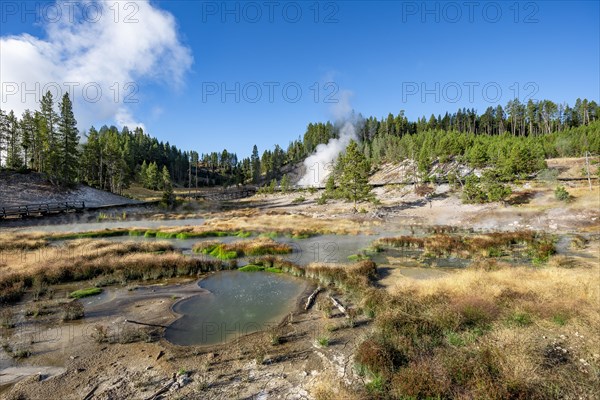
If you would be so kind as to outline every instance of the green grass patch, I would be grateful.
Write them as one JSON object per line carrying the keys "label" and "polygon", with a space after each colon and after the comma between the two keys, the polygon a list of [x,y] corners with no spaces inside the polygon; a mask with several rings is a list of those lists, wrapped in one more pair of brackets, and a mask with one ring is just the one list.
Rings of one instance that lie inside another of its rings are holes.
{"label": "green grass patch", "polygon": [[103,231],[96,231],[75,233],[71,233],[54,235],[48,238],[50,240],[67,240],[87,238],[93,238],[114,237],[125,236],[129,235],[129,231],[125,230],[105,230]]}
{"label": "green grass patch", "polygon": [[252,232],[246,231],[239,231],[235,233],[235,236],[241,238],[247,238],[251,236],[252,234]]}
{"label": "green grass patch", "polygon": [[532,323],[532,319],[531,315],[525,312],[516,312],[509,316],[509,317],[507,321],[509,325],[517,326],[522,327],[530,325]]}
{"label": "green grass patch", "polygon": [[366,260],[370,260],[370,256],[366,254],[360,253],[358,254],[354,254],[347,257],[348,260],[354,262],[356,262]]}
{"label": "green grass patch", "polygon": [[70,293],[68,297],[78,299],[82,298],[96,295],[102,293],[103,289],[95,287],[90,287],[92,288],[81,289]]}
{"label": "green grass patch", "polygon": [[144,237],[156,237],[157,233],[157,232],[152,230],[148,230],[144,233]]}
{"label": "green grass patch", "polygon": [[560,326],[564,326],[567,322],[569,318],[566,314],[562,313],[558,313],[554,315],[553,314],[552,320],[554,323]]}
{"label": "green grass patch", "polygon": [[167,232],[163,232],[159,231],[157,232],[156,233],[156,238],[169,239],[173,239],[177,238],[178,233]]}
{"label": "green grass patch", "polygon": [[274,267],[269,267],[271,268],[265,268],[264,270],[265,272],[276,273],[281,273],[283,272],[282,269]]}
{"label": "green grass patch", "polygon": [[306,199],[302,196],[300,196],[292,200],[292,204],[296,204],[303,203]]}
{"label": "green grass patch", "polygon": [[244,272],[254,272],[263,271],[266,269],[262,266],[258,265],[254,265],[250,264],[240,268],[237,270]]}
{"label": "green grass patch", "polygon": [[237,252],[232,250],[231,251],[223,249],[223,245],[218,245],[209,253],[208,254],[218,259],[223,260],[229,260],[234,259],[238,257],[238,253]]}
{"label": "green grass patch", "polygon": [[271,239],[274,239],[278,237],[279,235],[279,233],[274,231],[270,232],[265,232],[260,234],[259,237],[267,237]]}
{"label": "green grass patch", "polygon": [[317,342],[320,346],[324,347],[328,347],[330,342],[330,340],[328,336],[321,336],[317,338]]}
{"label": "green grass patch", "polygon": [[285,236],[294,239],[307,239],[313,236],[311,233],[301,232],[303,233],[294,233],[288,234]]}

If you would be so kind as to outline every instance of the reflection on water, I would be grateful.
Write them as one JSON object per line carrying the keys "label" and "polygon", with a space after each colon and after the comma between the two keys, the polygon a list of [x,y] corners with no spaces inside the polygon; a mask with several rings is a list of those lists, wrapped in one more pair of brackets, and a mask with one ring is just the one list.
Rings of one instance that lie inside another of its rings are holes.
{"label": "reflection on water", "polygon": [[293,310],[296,300],[306,287],[305,281],[287,276],[262,272],[221,271],[200,282],[200,286],[212,292],[207,294],[201,294],[177,303],[172,309],[183,316],[166,329],[165,338],[171,342],[180,345],[206,345],[224,342],[242,335],[266,329],[277,324],[285,315]]}
{"label": "reflection on water", "polygon": [[285,256],[286,259],[300,265],[307,265],[312,262],[333,263],[344,263],[348,262],[348,257],[355,254],[368,247],[379,236],[369,235],[323,235],[299,240],[288,238],[278,238],[277,241],[290,244],[294,249],[294,253]]}

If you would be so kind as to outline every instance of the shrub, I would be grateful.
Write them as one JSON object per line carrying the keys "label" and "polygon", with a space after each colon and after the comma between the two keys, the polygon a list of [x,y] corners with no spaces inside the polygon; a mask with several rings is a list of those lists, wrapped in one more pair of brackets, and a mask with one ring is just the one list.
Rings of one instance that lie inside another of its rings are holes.
{"label": "shrub", "polygon": [[448,393],[451,387],[451,382],[444,367],[436,363],[436,360],[428,359],[423,359],[411,363],[407,366],[400,369],[394,376],[391,383],[392,389],[392,394],[397,398],[433,399],[442,398]]}
{"label": "shrub", "polygon": [[400,352],[388,341],[381,338],[372,338],[364,341],[360,344],[355,354],[355,360],[359,370],[365,370],[374,375],[388,375],[392,374],[396,367],[406,364],[408,360],[407,355]]}
{"label": "shrub", "polygon": [[84,317],[84,308],[82,303],[77,300],[75,300],[68,303],[64,304],[63,309],[63,318],[62,316],[63,321],[68,321],[80,319]]}
{"label": "shrub", "polygon": [[554,194],[556,199],[560,201],[567,201],[570,199],[570,195],[568,191],[566,190],[564,186],[560,185],[556,187]]}
{"label": "shrub", "polygon": [[14,318],[14,314],[12,310],[13,309],[5,308],[1,310],[0,311],[0,326],[4,328],[13,328],[15,325]]}
{"label": "shrub", "polygon": [[326,347],[329,345],[330,341],[329,337],[325,335],[322,335],[317,338],[317,343],[322,347]]}
{"label": "shrub", "polygon": [[91,336],[97,343],[101,343],[108,342],[109,338],[109,330],[107,326],[98,324],[94,326],[94,329]]}
{"label": "shrub", "polygon": [[292,200],[292,203],[295,204],[301,203],[305,201],[306,199],[302,196],[300,196]]}
{"label": "shrub", "polygon": [[478,327],[485,328],[497,317],[499,310],[493,302],[479,297],[468,297],[463,299],[462,299],[454,306],[460,317],[460,323],[462,327],[471,328]]}

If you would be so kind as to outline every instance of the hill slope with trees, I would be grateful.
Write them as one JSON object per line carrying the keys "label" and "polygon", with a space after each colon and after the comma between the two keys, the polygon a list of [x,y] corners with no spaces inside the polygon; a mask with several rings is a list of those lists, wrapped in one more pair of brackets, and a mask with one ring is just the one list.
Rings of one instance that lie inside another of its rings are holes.
{"label": "hill slope with trees", "polygon": [[[119,194],[133,182],[154,190],[162,190],[165,167],[175,186],[186,187],[243,184],[262,184],[281,179],[290,166],[300,163],[320,145],[340,136],[341,125],[328,122],[309,123],[304,134],[289,144],[285,151],[279,144],[261,153],[255,145],[249,157],[241,159],[236,154],[225,149],[219,152],[183,151],[175,146],[152,137],[139,128],[133,129],[102,126],[99,130],[93,127],[82,134],[78,131],[70,99],[66,94],[57,105],[49,91],[41,100],[39,111],[26,110],[20,118],[11,111],[0,110],[0,167],[12,170],[30,170],[46,174],[52,182],[67,185],[80,183]],[[573,107],[544,100],[522,103],[515,99],[504,106],[488,107],[482,115],[473,109],[460,109],[456,112],[409,121],[403,111],[380,118],[353,115],[357,136],[357,149],[373,169],[386,163],[397,163],[407,160],[415,160],[414,178],[425,183],[437,176],[434,165],[451,161],[477,168],[490,168],[490,179],[506,182],[533,174],[545,168],[545,159],[559,157],[577,157],[600,154],[600,108],[595,101],[577,99]]]}

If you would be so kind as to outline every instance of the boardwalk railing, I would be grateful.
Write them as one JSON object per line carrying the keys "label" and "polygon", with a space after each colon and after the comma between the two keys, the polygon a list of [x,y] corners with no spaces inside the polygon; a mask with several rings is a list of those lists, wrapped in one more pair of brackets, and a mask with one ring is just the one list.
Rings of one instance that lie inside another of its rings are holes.
{"label": "boardwalk railing", "polygon": [[82,201],[78,202],[66,202],[48,203],[7,206],[0,206],[0,219],[15,217],[19,218],[31,216],[38,216],[43,215],[79,211],[85,209],[85,203]]}

